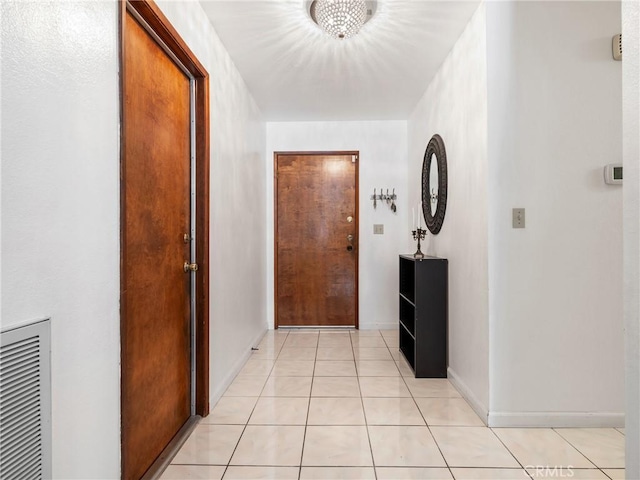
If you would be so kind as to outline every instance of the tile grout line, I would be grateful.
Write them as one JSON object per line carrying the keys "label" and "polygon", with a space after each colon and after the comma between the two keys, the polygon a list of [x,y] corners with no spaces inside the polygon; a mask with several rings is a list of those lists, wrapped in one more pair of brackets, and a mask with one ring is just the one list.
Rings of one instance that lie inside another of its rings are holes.
{"label": "tile grout line", "polygon": [[399,364],[402,361],[403,355],[398,346],[399,356],[399,361],[400,362],[396,363],[402,379],[405,386],[409,392],[414,403],[424,421],[427,428],[439,452],[445,463],[446,467],[450,474],[452,479],[456,480],[452,470],[452,469],[439,444],[435,436],[432,431],[430,426],[422,411],[418,405],[416,399],[412,390],[410,389],[408,384],[400,369]]}
{"label": "tile grout line", "polygon": [[[488,426],[485,428],[488,428],[494,436],[504,447],[507,451],[515,460],[521,468],[525,473],[525,474],[531,478],[533,478],[529,472],[527,471],[519,460],[515,455],[502,440],[493,430],[493,428]],[[507,468],[509,467],[504,467]]]}
{"label": "tile grout line", "polygon": [[314,366],[312,372],[311,379],[311,383],[309,391],[309,395],[307,405],[307,413],[305,421],[302,443],[301,451],[300,456],[300,464],[298,472],[298,480],[300,480],[302,471],[303,463],[304,451],[306,440],[307,430],[309,418],[311,398],[314,384],[315,376],[315,371],[317,359],[317,353],[319,346],[320,333],[318,333],[318,338],[316,342],[316,351],[314,359]]}
{"label": "tile grout line", "polygon": [[[561,428],[571,428],[569,427],[552,427],[552,430],[556,433],[564,440],[568,443],[591,463],[597,468],[601,470],[602,470],[607,467],[601,467],[598,465],[592,460],[584,453],[572,442],[558,431],[557,430]],[[617,431],[617,430],[618,429],[614,428],[613,429]],[[604,474],[608,477],[609,477],[606,473]]]}
{"label": "tile grout line", "polygon": [[355,361],[355,351],[353,341],[350,333],[350,339],[352,351],[354,358],[354,362],[356,366],[356,379],[358,384],[358,388],[360,395],[360,401],[362,408],[365,424],[365,428],[367,435],[372,463],[372,466],[374,474],[374,478],[377,480],[378,477],[375,459],[373,451],[368,421],[361,390],[360,385],[360,377],[358,374],[358,369],[357,364]]}
{"label": "tile grout line", "polygon": [[[250,420],[257,406],[266,385],[269,379],[270,375],[269,374],[263,385],[257,398],[256,402],[249,415],[243,429],[229,458],[226,466],[222,476],[223,480],[230,466],[230,463],[237,450],[238,446],[244,435],[247,429]],[[278,351],[278,354],[276,355],[276,359],[274,359],[274,363],[270,372],[275,368],[275,364],[282,348],[284,346],[284,342],[282,342],[282,345]],[[288,331],[285,337],[285,341],[289,334]]]}

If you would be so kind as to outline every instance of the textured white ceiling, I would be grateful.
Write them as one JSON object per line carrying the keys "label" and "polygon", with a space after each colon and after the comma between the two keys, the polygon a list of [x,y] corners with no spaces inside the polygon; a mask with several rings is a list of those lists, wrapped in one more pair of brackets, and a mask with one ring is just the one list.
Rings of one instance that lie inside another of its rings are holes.
{"label": "textured white ceiling", "polygon": [[460,35],[480,1],[380,0],[375,15],[354,38],[339,41],[326,35],[305,14],[305,0],[201,0],[204,9],[268,121],[369,120],[406,119],[425,91],[430,81]]}

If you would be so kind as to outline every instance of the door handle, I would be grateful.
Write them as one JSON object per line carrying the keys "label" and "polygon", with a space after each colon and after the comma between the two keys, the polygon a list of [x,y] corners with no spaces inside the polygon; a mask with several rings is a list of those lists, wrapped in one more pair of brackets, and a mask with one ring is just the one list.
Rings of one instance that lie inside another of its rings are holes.
{"label": "door handle", "polygon": [[353,244],[352,244],[354,237],[353,235],[349,234],[348,236],[347,234],[347,239],[349,243],[349,244],[346,249],[350,252],[351,251],[353,251]]}

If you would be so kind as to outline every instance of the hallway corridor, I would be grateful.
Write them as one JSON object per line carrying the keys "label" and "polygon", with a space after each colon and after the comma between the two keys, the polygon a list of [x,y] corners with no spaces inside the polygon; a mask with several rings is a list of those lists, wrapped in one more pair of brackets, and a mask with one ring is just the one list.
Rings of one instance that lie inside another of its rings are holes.
{"label": "hallway corridor", "polygon": [[163,475],[162,479],[301,479],[454,479],[459,480],[485,479],[568,478],[587,480],[624,479],[624,431],[611,428],[593,429],[561,428],[555,429],[487,428],[447,379],[415,379],[398,351],[398,332],[394,330],[311,331],[282,329],[268,332],[255,352],[207,418],[202,420]]}

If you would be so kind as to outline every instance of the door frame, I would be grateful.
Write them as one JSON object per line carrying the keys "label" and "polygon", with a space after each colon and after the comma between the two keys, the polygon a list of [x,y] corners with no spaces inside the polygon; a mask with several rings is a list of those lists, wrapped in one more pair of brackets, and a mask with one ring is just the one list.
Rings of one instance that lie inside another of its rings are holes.
{"label": "door frame", "polygon": [[279,156],[293,156],[298,155],[303,156],[356,155],[355,170],[355,205],[356,239],[355,278],[355,317],[354,328],[359,329],[359,254],[360,250],[359,219],[359,173],[360,153],[356,150],[350,150],[348,151],[278,151],[274,152],[274,170],[273,174],[274,196],[274,215],[273,219],[274,233],[274,329],[278,329],[278,237],[278,162]]}
{"label": "door frame", "polygon": [[[125,218],[126,206],[124,182],[126,177],[125,138],[125,124],[127,120],[125,109],[125,31],[127,9],[130,9],[144,20],[151,31],[176,58],[194,76],[195,88],[195,162],[197,175],[195,175],[195,227],[196,231],[195,240],[196,256],[195,260],[199,267],[195,279],[195,414],[203,417],[208,415],[210,409],[209,402],[209,263],[210,173],[209,74],[153,0],[119,0],[119,56],[120,78],[120,272],[120,311],[121,345],[123,345],[128,312],[124,294],[126,273],[128,268],[124,261],[126,224],[121,220]],[[128,360],[125,353],[121,349],[121,371],[126,368]],[[121,405],[124,399],[122,381],[121,383]],[[121,452],[121,460],[123,466],[125,452]],[[125,443],[121,441],[121,448]]]}

